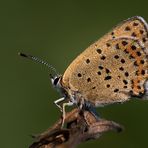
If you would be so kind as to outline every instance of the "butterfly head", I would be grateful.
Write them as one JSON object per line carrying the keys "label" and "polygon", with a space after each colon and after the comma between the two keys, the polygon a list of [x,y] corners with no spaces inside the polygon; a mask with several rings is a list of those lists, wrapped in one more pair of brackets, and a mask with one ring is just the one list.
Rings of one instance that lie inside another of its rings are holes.
{"label": "butterfly head", "polygon": [[61,84],[61,81],[62,75],[58,74],[56,70],[53,66],[46,62],[34,56],[22,53],[19,53],[19,55],[23,57],[34,61],[38,63],[40,63],[44,65],[49,68],[50,72],[50,76],[51,82],[54,88],[58,90],[62,95],[63,96],[64,95],[65,97],[66,92],[63,88]]}
{"label": "butterfly head", "polygon": [[51,84],[52,82],[53,87],[57,88],[61,88],[61,82],[60,84],[61,76],[62,75],[58,75],[52,76],[50,73]]}

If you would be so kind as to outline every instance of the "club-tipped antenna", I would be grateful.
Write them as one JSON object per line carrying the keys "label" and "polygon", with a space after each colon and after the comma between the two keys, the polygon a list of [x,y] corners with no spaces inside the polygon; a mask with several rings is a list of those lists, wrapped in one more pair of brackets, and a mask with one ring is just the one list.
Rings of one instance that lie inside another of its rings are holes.
{"label": "club-tipped antenna", "polygon": [[26,54],[19,52],[18,54],[21,56],[36,62],[39,63],[40,63],[44,65],[50,69],[57,75],[59,75],[54,67],[45,61],[42,60],[34,56]]}

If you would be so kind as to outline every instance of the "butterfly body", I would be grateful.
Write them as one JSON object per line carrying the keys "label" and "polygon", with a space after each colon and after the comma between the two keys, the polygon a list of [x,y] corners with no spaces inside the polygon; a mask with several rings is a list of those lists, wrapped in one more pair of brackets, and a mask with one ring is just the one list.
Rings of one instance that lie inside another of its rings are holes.
{"label": "butterfly body", "polygon": [[143,96],[148,98],[148,26],[145,20],[142,17],[136,16],[124,21],[118,25],[100,39],[86,49],[70,64],[66,70],[63,75],[58,75],[55,69],[49,64],[33,56],[20,53],[20,55],[24,57],[35,61],[43,64],[49,68],[57,74],[51,77],[52,85],[59,90],[62,96],[63,97],[53,102],[60,108],[63,113],[63,119],[62,126],[64,125],[65,111],[65,106],[70,106],[75,104],[81,109],[87,109],[97,117],[97,114],[94,107],[115,103],[121,103],[127,101],[134,96],[139,97]]}

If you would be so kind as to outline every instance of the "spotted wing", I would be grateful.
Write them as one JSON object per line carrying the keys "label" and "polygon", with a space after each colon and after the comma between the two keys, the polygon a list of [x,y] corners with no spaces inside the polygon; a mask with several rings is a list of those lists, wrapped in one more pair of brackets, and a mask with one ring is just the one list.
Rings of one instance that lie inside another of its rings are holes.
{"label": "spotted wing", "polygon": [[[148,66],[148,62],[146,54],[147,48],[146,42],[147,40],[147,30],[145,21],[140,17],[134,17],[124,22],[116,27],[110,32],[98,41],[89,47],[72,62],[65,72],[63,76],[62,82],[64,87],[69,88],[75,91],[79,91],[86,100],[88,100],[97,105],[103,104],[107,104],[117,102],[122,102],[129,99],[131,96],[131,94],[138,96],[144,93],[144,84],[148,77],[147,72]],[[133,33],[136,34],[133,37]]]}
{"label": "spotted wing", "polygon": [[[142,17],[138,16],[133,16],[135,17],[130,18],[127,20],[126,20],[119,24],[111,31],[107,34],[100,40],[102,40],[101,42],[105,43],[107,40],[116,38],[121,37],[131,37],[139,40],[144,46],[147,53],[148,55],[148,49],[147,51],[148,45],[148,27],[147,23]],[[96,41],[96,45],[97,47],[97,43]]]}

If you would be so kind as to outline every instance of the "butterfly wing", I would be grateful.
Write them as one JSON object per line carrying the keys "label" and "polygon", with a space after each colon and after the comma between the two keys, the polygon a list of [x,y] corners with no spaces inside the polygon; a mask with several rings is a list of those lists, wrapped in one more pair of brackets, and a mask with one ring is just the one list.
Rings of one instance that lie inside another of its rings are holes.
{"label": "butterfly wing", "polygon": [[[134,17],[128,19],[119,24],[115,27],[108,33],[105,35],[100,39],[98,41],[91,45],[93,49],[94,45],[97,49],[98,45],[98,42],[100,42],[103,44],[101,45],[106,44],[108,43],[105,43],[109,40],[121,37],[125,37],[138,39],[145,48],[146,46],[145,51],[147,55],[148,53],[148,27],[147,23],[142,17],[138,16],[134,16]],[[99,45],[100,47],[100,44]]]}
{"label": "butterfly wing", "polygon": [[[65,72],[62,78],[62,84],[65,88],[69,88],[73,91],[78,91],[83,97],[96,105],[107,104],[117,102],[122,102],[129,99],[131,96],[131,94],[138,96],[144,93],[144,83],[148,78],[147,71],[148,67],[148,63],[146,53],[147,48],[146,48],[146,41],[142,42],[144,37],[147,41],[147,29],[143,19],[139,18],[140,17],[135,17],[123,22],[123,23],[116,27],[110,32],[102,38],[93,44],[89,47],[72,62]],[[140,34],[140,30],[144,30],[142,34]],[[136,35],[135,37],[132,35],[133,31]]]}
{"label": "butterfly wing", "polygon": [[148,55],[148,49],[147,51],[148,45],[148,27],[147,23],[142,17],[138,16],[133,16],[135,17],[129,18],[129,19],[124,21],[121,23],[106,35],[103,40],[106,42],[108,40],[112,38],[112,39],[120,37],[130,37],[138,39],[146,48],[145,49]]}

